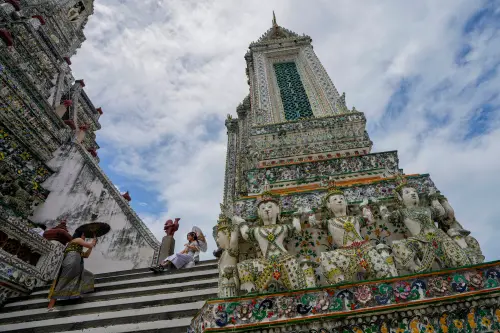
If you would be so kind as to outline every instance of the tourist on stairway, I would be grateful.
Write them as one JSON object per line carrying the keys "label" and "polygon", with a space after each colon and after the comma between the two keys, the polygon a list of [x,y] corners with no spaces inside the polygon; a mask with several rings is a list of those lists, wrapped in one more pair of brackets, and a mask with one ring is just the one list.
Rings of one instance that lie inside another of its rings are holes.
{"label": "tourist on stairway", "polygon": [[[58,275],[54,281],[49,292],[48,299],[49,297],[48,311],[56,311],[55,304],[57,300],[64,300],[80,298],[85,293],[94,291],[94,277],[92,273],[84,269],[84,259],[89,257],[97,241],[96,236],[90,243],[85,241],[85,233],[75,232],[72,240],[68,243],[64,252],[64,258],[60,269]],[[85,252],[82,251],[84,247],[89,249]]]}
{"label": "tourist on stairway", "polygon": [[188,243],[184,245],[184,249],[180,253],[174,254],[164,259],[162,263],[157,266],[151,267],[151,271],[160,272],[174,268],[178,269],[185,268],[189,268],[194,267],[199,260],[199,255],[200,251],[206,252],[207,246],[206,239],[201,230],[197,227],[193,227],[192,231],[187,234]]}

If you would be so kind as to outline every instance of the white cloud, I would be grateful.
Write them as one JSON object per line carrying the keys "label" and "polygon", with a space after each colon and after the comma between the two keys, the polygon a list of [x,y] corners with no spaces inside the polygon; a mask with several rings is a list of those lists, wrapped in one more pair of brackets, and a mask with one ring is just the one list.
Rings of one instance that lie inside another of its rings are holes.
{"label": "white cloud", "polygon": [[[182,217],[178,235],[185,235],[194,224],[200,226],[209,235],[216,220],[222,195],[226,138],[223,121],[227,113],[235,114],[235,108],[248,92],[243,57],[250,42],[255,40],[270,27],[272,9],[276,11],[279,24],[300,34],[305,33],[312,37],[315,50],[339,91],[346,91],[348,104],[364,112],[369,120],[369,131],[375,144],[375,151],[399,149],[401,167],[408,173],[430,173],[436,184],[450,200],[456,211],[458,219],[477,236],[490,260],[496,258],[500,247],[494,239],[498,234],[494,227],[500,208],[495,201],[498,197],[500,161],[495,155],[500,149],[497,117],[492,117],[491,131],[463,142],[468,126],[482,103],[490,98],[493,105],[500,105],[494,94],[500,85],[498,74],[477,88],[473,87],[478,76],[497,62],[500,46],[498,30],[491,29],[463,37],[462,32],[463,23],[480,7],[481,2],[448,0],[411,2],[389,1],[384,2],[322,1],[309,2],[295,1],[146,1],[139,2],[99,0],[86,29],[87,40],[73,61],[76,75],[85,78],[88,92],[95,104],[102,105],[105,113],[101,120],[103,129],[98,133],[102,156],[109,162],[112,170],[131,181],[146,182],[165,204],[165,211],[150,215],[141,214],[158,238],[163,237],[163,223],[168,218]],[[386,106],[404,78],[408,81],[406,107],[398,114],[387,115]],[[468,65],[460,67],[453,61],[464,43],[469,43],[473,49],[466,57]],[[177,236],[177,246],[184,244],[182,237]]]}

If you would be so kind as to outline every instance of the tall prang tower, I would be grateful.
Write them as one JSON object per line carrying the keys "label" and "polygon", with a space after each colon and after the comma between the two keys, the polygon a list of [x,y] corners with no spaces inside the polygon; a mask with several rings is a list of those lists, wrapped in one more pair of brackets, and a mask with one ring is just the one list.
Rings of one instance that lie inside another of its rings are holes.
{"label": "tall prang tower", "polygon": [[[348,156],[366,155],[370,153],[372,144],[365,130],[366,120],[363,113],[347,109],[344,96],[339,94],[315,53],[311,44],[312,40],[309,36],[301,36],[281,27],[273,19],[273,26],[256,42],[252,43],[245,57],[247,64],[246,72],[251,92],[237,108],[238,119],[229,119],[225,122],[228,129],[228,155],[224,195],[224,203],[230,202],[242,196],[250,196],[262,192],[264,178],[270,182],[272,190],[297,189],[295,181],[305,177],[301,174],[292,174],[292,170],[286,174],[286,179],[275,179],[275,167],[302,164]],[[307,180],[306,184],[309,188],[314,184]],[[266,177],[261,177],[262,172],[267,173]]]}
{"label": "tall prang tower", "polygon": [[405,174],[399,165],[397,151],[372,152],[372,143],[366,130],[366,119],[363,113],[346,105],[345,94],[339,94],[314,51],[309,36],[299,35],[278,25],[273,13],[272,27],[256,42],[251,43],[246,56],[249,94],[236,109],[237,117],[228,116],[226,122],[228,143],[222,212],[213,231],[220,249],[218,298],[207,302],[191,323],[190,332],[273,332],[348,333],[458,332],[463,330],[483,332],[500,329],[500,262],[485,263],[479,244],[456,218],[450,203],[438,190],[428,174]]}
{"label": "tall prang tower", "polygon": [[[224,192],[224,204],[235,204],[236,213],[249,218],[256,218],[255,204],[260,194],[267,190],[281,196],[283,215],[293,211],[304,204],[310,208],[319,208],[327,186],[327,181],[335,181],[337,186],[345,187],[348,202],[354,206],[368,197],[388,198],[392,196],[393,178],[399,171],[397,151],[371,153],[372,143],[367,132],[365,115],[354,108],[350,109],[346,106],[345,94],[340,95],[315,53],[309,36],[302,36],[281,27],[273,20],[272,27],[256,42],[251,43],[246,55],[248,83],[250,87],[250,93],[237,108],[238,118],[227,117],[226,124],[228,131],[228,146]],[[427,175],[413,175],[408,181],[418,185],[422,194],[435,186]]]}

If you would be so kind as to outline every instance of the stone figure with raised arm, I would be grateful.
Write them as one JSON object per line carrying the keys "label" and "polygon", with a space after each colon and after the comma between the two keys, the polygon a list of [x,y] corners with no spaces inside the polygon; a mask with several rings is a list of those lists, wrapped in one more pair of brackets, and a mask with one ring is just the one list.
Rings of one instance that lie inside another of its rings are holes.
{"label": "stone figure with raised arm", "polygon": [[454,241],[442,230],[436,226],[434,220],[441,220],[447,213],[439,201],[439,194],[431,190],[429,197],[431,202],[430,207],[421,207],[417,190],[401,175],[397,179],[398,185],[394,191],[394,194],[399,204],[399,208],[389,214],[387,207],[381,206],[380,208],[381,214],[385,220],[388,220],[393,223],[402,222],[411,236],[407,239],[395,241],[392,244],[393,252],[397,263],[413,272],[421,272],[430,271],[436,261],[442,268],[449,267],[457,267],[470,264],[469,258],[459,245]]}
{"label": "stone figure with raised arm", "polygon": [[218,263],[219,270],[218,293],[218,297],[222,297],[224,298],[237,296],[240,288],[237,267],[239,252],[239,248],[238,244],[239,238],[239,228],[233,225],[228,217],[233,215],[231,210],[221,204],[221,209],[222,213],[219,216],[218,222],[215,228],[216,241],[218,246],[222,251]]}
{"label": "stone figure with raised arm", "polygon": [[296,233],[301,231],[301,218],[305,215],[300,209],[294,216],[292,224],[279,224],[280,214],[280,203],[278,198],[267,191],[261,195],[257,201],[258,225],[254,226],[248,225],[246,221],[240,217],[236,216],[233,217],[233,223],[238,225],[242,236],[246,240],[257,243],[262,254],[261,258],[246,260],[238,264],[238,271],[241,284],[241,289],[250,292],[257,291],[261,292],[277,288],[292,290],[315,286],[315,281],[306,280],[306,275],[297,260],[288,253],[284,246],[284,241],[292,236]]}
{"label": "stone figure with raised arm", "polygon": [[327,210],[327,216],[318,224],[315,218],[313,215],[309,219],[309,224],[326,228],[331,236],[336,249],[332,251],[321,253],[321,263],[326,279],[330,284],[334,284],[346,281],[355,281],[357,273],[364,273],[366,278],[382,278],[391,276],[391,270],[385,259],[369,241],[363,239],[360,233],[360,226],[364,218],[373,223],[373,216],[368,206],[368,199],[362,203],[363,217],[347,215],[347,202],[343,192],[335,187],[334,182],[330,182],[327,195],[324,199],[324,204]]}
{"label": "stone figure with raised arm", "polygon": [[483,262],[485,258],[481,250],[479,243],[475,238],[470,235],[471,232],[463,228],[461,224],[456,220],[454,212],[446,197],[440,194],[439,201],[445,211],[445,217],[442,221],[443,228],[445,229],[447,233],[462,249],[466,254],[471,262],[471,264],[478,264]]}

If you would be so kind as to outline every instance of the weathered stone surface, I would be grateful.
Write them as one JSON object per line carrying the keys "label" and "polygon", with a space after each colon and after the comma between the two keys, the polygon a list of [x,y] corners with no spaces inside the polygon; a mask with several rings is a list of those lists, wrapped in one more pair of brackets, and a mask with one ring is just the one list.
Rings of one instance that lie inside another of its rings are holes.
{"label": "weathered stone surface", "polygon": [[46,201],[37,208],[32,219],[49,227],[56,225],[62,218],[66,219],[70,234],[79,226],[93,220],[108,223],[111,227],[111,231],[100,239],[90,258],[86,260],[86,269],[98,273],[146,267],[154,263],[159,247],[159,243],[150,233],[133,211],[117,190],[109,181],[88,154],[76,145],[66,145],[57,151],[54,158],[48,163],[57,173],[43,184],[51,192]]}

